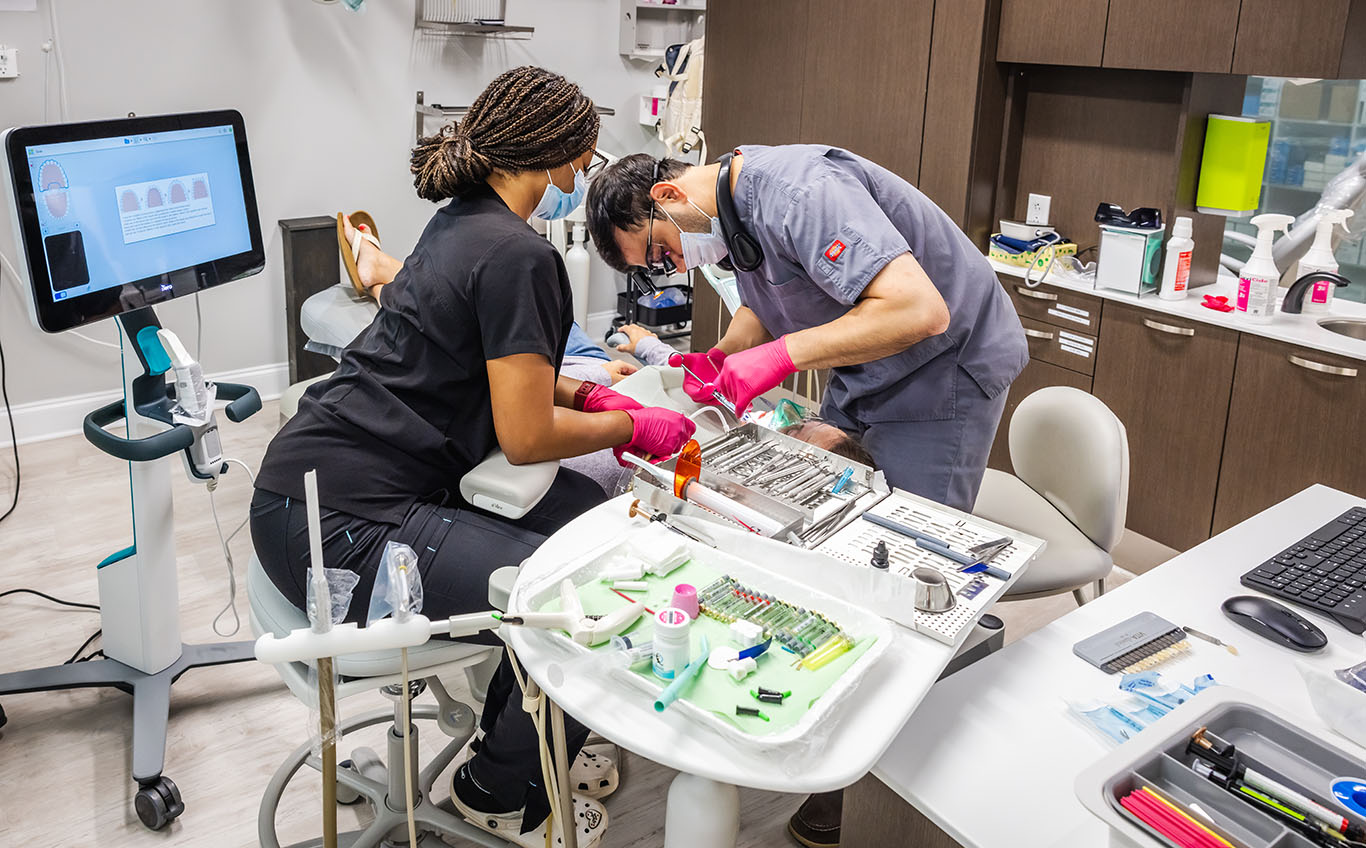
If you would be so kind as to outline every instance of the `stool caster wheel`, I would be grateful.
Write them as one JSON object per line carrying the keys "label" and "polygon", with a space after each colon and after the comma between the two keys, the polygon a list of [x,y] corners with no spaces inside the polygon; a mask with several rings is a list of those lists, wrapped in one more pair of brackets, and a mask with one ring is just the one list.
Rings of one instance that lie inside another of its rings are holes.
{"label": "stool caster wheel", "polygon": [[[362,799],[362,795],[347,785],[338,782],[336,789],[337,804],[348,806],[359,803]],[[338,762],[338,770],[345,769],[354,773],[359,772],[351,758]]]}
{"label": "stool caster wheel", "polygon": [[135,810],[143,825],[153,831],[160,830],[184,812],[184,805],[177,786],[171,779],[163,776],[141,786],[134,799]]}

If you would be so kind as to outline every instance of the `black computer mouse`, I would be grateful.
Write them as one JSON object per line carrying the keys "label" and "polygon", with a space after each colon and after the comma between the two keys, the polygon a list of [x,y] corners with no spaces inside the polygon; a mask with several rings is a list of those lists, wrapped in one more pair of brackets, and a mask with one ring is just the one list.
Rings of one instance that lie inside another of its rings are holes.
{"label": "black computer mouse", "polygon": [[1234,622],[1276,643],[1300,652],[1315,652],[1327,646],[1327,637],[1321,629],[1289,608],[1275,601],[1260,596],[1240,595],[1225,600],[1221,606],[1222,611]]}

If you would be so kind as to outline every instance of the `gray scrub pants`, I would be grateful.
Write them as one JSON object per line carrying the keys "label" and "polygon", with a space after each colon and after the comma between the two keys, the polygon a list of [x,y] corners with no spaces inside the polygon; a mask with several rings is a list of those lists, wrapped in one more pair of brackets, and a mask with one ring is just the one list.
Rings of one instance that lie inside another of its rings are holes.
{"label": "gray scrub pants", "polygon": [[972,511],[1006,401],[1007,391],[1002,391],[994,398],[989,398],[966,373],[960,371],[951,415],[930,420],[912,420],[863,422],[827,402],[822,409],[824,419],[859,439],[892,486],[966,512]]}

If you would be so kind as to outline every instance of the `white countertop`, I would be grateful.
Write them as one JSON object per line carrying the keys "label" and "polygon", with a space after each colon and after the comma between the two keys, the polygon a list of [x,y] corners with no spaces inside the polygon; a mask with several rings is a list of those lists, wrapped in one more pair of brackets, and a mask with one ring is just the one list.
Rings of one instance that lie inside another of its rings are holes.
{"label": "white countertop", "polygon": [[[1366,360],[1366,340],[1359,340],[1328,331],[1317,324],[1321,320],[1337,318],[1366,320],[1366,305],[1334,297],[1330,314],[1292,315],[1278,311],[1270,324],[1253,323],[1235,312],[1225,313],[1202,306],[1204,295],[1227,296],[1230,304],[1236,302],[1237,282],[1231,275],[1221,274],[1220,282],[1190,290],[1186,299],[1171,301],[1163,300],[1153,293],[1140,297],[1113,289],[1095,288],[1070,280],[1065,275],[1051,274],[1043,280],[1048,285],[1126,304],[1159,313],[1165,314],[1360,360]],[[998,274],[1024,279],[1024,268],[988,260]]]}
{"label": "white countertop", "polygon": [[1233,624],[1219,610],[1226,596],[1254,593],[1237,582],[1243,573],[1364,500],[1318,484],[1294,496],[936,684],[872,772],[959,842],[971,848],[1012,848],[1020,845],[1107,846],[1107,826],[1082,806],[1074,791],[1075,777],[1111,750],[1067,711],[1062,698],[1118,697],[1118,676],[1107,675],[1071,654],[1073,643],[1142,611],[1152,611],[1179,625],[1192,626],[1237,646],[1239,656],[1193,638],[1191,654],[1158,670],[1188,683],[1200,673],[1212,673],[1218,682],[1256,694],[1307,731],[1332,742],[1351,756],[1362,757],[1366,751],[1328,729],[1312,708],[1297,662],[1328,671],[1363,660],[1363,640],[1329,619],[1295,607],[1325,631],[1330,645],[1318,654],[1296,654]]}

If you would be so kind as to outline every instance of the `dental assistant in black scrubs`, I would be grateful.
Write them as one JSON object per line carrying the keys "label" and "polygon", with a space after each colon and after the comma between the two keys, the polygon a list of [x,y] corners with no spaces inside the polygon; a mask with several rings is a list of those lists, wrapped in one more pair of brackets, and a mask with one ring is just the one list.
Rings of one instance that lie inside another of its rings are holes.
{"label": "dental assistant in black scrubs", "polygon": [[[552,532],[604,499],[601,488],[581,474],[562,468],[547,496],[524,518],[511,522],[471,508],[458,494],[458,480],[498,447],[515,464],[564,458],[615,446],[642,455],[671,455],[692,435],[693,423],[676,412],[642,406],[608,388],[557,376],[572,318],[569,281],[559,253],[527,224],[528,217],[563,218],[582,200],[595,153],[599,116],[577,85],[542,68],[523,67],[500,75],[477,99],[462,122],[420,142],[411,159],[417,192],[425,199],[450,202],[438,210],[400,270],[384,288],[383,307],[370,327],[345,351],[334,377],[308,389],[297,414],[273,440],[263,462],[252,507],[252,533],[258,559],[280,592],[304,609],[308,552],[302,475],[317,468],[325,562],[360,575],[347,621],[362,621],[386,542],[402,541],[418,552],[426,614],[433,619],[487,608],[487,577],[498,567],[519,564]],[[506,656],[488,691],[477,753],[456,771],[452,793],[458,807],[472,822],[518,843],[547,816],[535,733]],[[587,729],[566,720],[571,756],[583,745]],[[579,845],[594,846],[602,830],[596,827]],[[366,242],[358,262],[364,275],[370,264]],[[499,644],[492,633],[477,641]]]}

